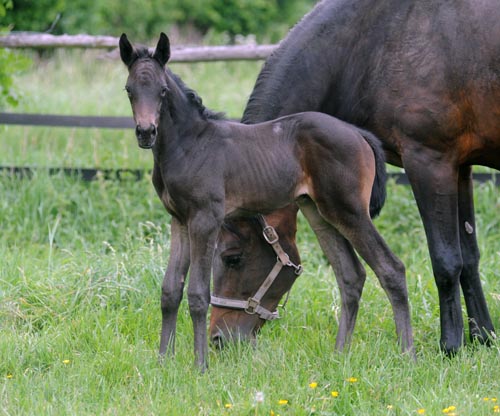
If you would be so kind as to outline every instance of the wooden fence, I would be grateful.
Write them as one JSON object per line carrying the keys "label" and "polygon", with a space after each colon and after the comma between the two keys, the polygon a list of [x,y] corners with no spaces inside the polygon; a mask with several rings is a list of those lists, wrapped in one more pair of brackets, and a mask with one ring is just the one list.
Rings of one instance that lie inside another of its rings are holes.
{"label": "wooden fence", "polygon": [[[132,117],[114,117],[90,116],[5,113],[0,113],[0,124],[61,127],[126,129],[135,127]],[[74,36],[66,35],[57,36],[46,34],[13,34],[0,37],[0,47],[9,48],[87,48],[116,49],[118,44],[118,38],[106,36],[100,36],[78,35]],[[239,45],[235,46],[212,46],[172,48],[171,62],[200,62],[242,60],[261,60],[270,55],[277,45]],[[78,177],[84,180],[93,180],[100,177],[106,179],[141,179],[146,173],[142,170],[125,169],[61,168],[44,168],[49,174],[53,174],[62,172],[67,175]],[[33,167],[0,166],[0,171],[12,175],[20,177],[31,177],[34,171]],[[500,175],[485,173],[476,173],[473,178],[478,181],[494,181],[495,185],[500,186]],[[408,184],[408,179],[404,173],[391,173],[390,175],[399,184]]]}
{"label": "wooden fence", "polygon": [[[0,47],[8,48],[29,49],[80,48],[107,49],[116,49],[118,46],[118,38],[107,36],[73,35],[28,34],[10,34],[8,35],[0,36]],[[177,62],[181,63],[241,60],[261,60],[267,58],[278,45],[259,45],[251,44],[249,45],[215,46],[183,47],[172,47],[170,62]]]}
{"label": "wooden fence", "polygon": [[[118,38],[109,36],[69,35],[58,36],[47,34],[11,34],[0,37],[0,47],[18,49],[87,48],[109,50],[116,50],[118,43]],[[114,128],[121,129],[134,128],[132,117],[108,117],[92,116],[31,114],[9,113],[0,113],[0,124],[35,126],[92,128]],[[245,60],[264,60],[278,45],[236,45],[229,46],[173,47],[170,61],[182,63]],[[98,177],[123,179],[128,178],[139,179],[144,175],[145,171],[125,169],[117,170],[58,168],[45,168],[50,174],[61,172],[65,174],[79,177],[84,180],[92,180]],[[32,167],[0,166],[0,171],[20,177],[31,177],[34,171]],[[112,57],[118,54],[108,54]]]}

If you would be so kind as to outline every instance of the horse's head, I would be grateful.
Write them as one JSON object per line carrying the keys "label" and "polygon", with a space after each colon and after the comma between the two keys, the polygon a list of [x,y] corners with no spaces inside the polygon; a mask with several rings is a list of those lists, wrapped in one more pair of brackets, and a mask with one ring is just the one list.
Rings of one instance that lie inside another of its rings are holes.
{"label": "horse's head", "polygon": [[160,112],[168,91],[167,76],[164,67],[170,57],[170,44],[167,36],[162,32],[154,53],[150,54],[147,48],[136,48],[131,45],[126,35],[122,34],[119,41],[120,55],[122,60],[129,70],[129,74],[125,88],[131,103],[134,118],[136,125],[136,137],[141,148],[151,148],[157,139]]}
{"label": "horse's head", "polygon": [[[214,295],[224,299],[240,301],[246,301],[255,295],[277,262],[277,256],[270,244],[263,237],[261,224],[256,220],[246,218],[230,219],[222,229],[219,238],[214,263]],[[222,347],[225,341],[253,340],[256,334],[266,321],[257,313],[251,314],[240,308],[221,306],[213,306],[211,311],[210,330],[210,337],[215,346]],[[290,260],[296,264],[300,261],[295,242],[297,208],[293,204],[266,216],[267,223],[275,228],[279,237],[280,244],[285,252],[290,256]],[[268,311],[274,312],[281,298],[292,286],[297,276],[295,268],[285,266],[281,270],[276,279],[262,297],[261,305]]]}

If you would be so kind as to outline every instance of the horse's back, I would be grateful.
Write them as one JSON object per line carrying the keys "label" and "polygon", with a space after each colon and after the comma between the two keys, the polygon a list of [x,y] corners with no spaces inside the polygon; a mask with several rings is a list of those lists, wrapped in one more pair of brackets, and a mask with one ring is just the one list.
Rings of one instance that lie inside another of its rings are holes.
{"label": "horse's back", "polygon": [[[283,131],[288,131],[293,140],[304,143],[307,142],[307,147],[329,148],[334,155],[344,154],[347,159],[351,153],[362,152],[369,149],[366,145],[366,141],[359,128],[351,124],[337,118],[324,113],[310,111],[312,112],[304,112],[282,117],[268,123],[272,125],[284,125]],[[328,152],[325,156],[329,156]]]}
{"label": "horse's back", "polygon": [[[500,145],[500,9],[497,2],[492,0],[479,2],[468,0],[452,2],[436,1],[432,6],[428,1],[416,2],[404,20],[394,22],[386,43],[379,47],[379,54],[373,53],[369,61],[372,68],[378,59],[379,66],[370,77],[366,94],[372,97],[365,103],[375,110],[363,109],[365,114],[373,110],[372,121],[377,131],[382,130],[395,141],[409,139],[436,150],[455,151],[457,159],[467,162],[468,155],[479,149],[488,152],[498,150]],[[400,135],[394,135],[395,125]]]}
{"label": "horse's back", "polygon": [[[395,3],[387,2],[385,7],[371,13],[371,20],[366,28],[366,33],[350,54],[348,64],[336,83],[339,99],[335,113],[341,118],[365,125],[371,130],[384,132],[383,136],[389,138],[394,134],[395,126],[401,135],[420,142],[427,147],[438,148],[466,134],[480,141],[493,140],[500,142],[500,32],[500,9],[496,0],[457,0],[453,2],[442,0],[403,1]],[[352,31],[359,31],[364,19],[358,11]]]}
{"label": "horse's back", "polygon": [[396,164],[401,150],[408,144],[400,141],[409,140],[435,150],[463,149],[456,157],[466,162],[491,165],[495,161],[478,158],[466,160],[472,153],[497,154],[500,141],[500,10],[497,0],[418,0],[390,0],[382,2],[371,0],[333,0],[322,2],[294,28],[267,62],[260,75],[244,114],[243,121],[251,123],[287,114],[309,110],[325,112],[374,132],[382,139],[388,152],[394,154]]}

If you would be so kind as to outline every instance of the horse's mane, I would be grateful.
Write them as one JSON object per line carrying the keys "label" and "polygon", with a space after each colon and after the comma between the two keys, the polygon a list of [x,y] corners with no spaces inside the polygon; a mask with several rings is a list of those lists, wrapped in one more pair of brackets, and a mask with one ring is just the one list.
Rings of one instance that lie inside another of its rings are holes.
{"label": "horse's mane", "polygon": [[258,76],[255,84],[243,113],[242,122],[246,124],[252,124],[259,121],[263,121],[268,119],[267,113],[261,113],[263,105],[267,108],[274,107],[277,112],[281,104],[278,99],[279,92],[282,87],[280,83],[274,81],[278,81],[292,70],[293,73],[297,58],[303,61],[308,59],[309,45],[308,47],[307,42],[303,43],[304,39],[310,39],[315,30],[314,25],[322,20],[330,9],[337,7],[335,1],[331,0],[324,0],[319,2],[312,10],[301,18],[290,30],[285,38],[281,41],[279,45],[266,60]]}
{"label": "horse's mane", "polygon": [[[187,86],[178,75],[174,74],[169,68],[165,68],[165,70],[186,97],[189,103],[197,109],[201,117],[206,120],[216,120],[225,119],[225,114],[221,112],[215,112],[207,108],[203,104],[202,99],[197,92]],[[134,60],[130,65],[131,66],[136,61],[142,59],[155,59],[151,50],[146,47],[141,47],[136,49],[136,56]]]}
{"label": "horse's mane", "polygon": [[225,114],[221,112],[215,112],[209,109],[203,105],[202,99],[197,92],[190,88],[184,83],[180,77],[168,69],[166,69],[171,77],[176,83],[180,89],[187,98],[190,104],[194,106],[202,117],[207,120],[218,120],[225,119]]}

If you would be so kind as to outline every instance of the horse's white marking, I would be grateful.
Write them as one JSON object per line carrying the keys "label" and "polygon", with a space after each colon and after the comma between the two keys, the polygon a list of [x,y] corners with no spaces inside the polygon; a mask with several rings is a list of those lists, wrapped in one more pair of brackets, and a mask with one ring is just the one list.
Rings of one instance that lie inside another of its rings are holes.
{"label": "horse's white marking", "polygon": [[467,221],[466,220],[464,224],[466,232],[469,234],[473,234],[474,230],[474,229],[471,224]]}
{"label": "horse's white marking", "polygon": [[273,126],[273,132],[278,135],[282,133],[283,129],[282,128],[281,123],[275,123]]}

